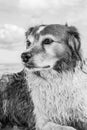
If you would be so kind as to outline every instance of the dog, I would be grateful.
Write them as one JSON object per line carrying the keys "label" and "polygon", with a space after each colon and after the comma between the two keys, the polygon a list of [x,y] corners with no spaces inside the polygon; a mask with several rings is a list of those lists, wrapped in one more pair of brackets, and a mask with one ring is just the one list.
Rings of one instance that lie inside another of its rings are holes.
{"label": "dog", "polygon": [[72,26],[55,24],[49,25],[41,25],[29,28],[26,33],[26,51],[21,54],[21,57],[24,68],[21,72],[13,74],[9,74],[1,76],[0,85],[0,117],[1,127],[4,127],[9,124],[12,128],[14,125],[17,125],[19,129],[34,130],[87,130],[87,74],[83,71],[83,67],[85,66],[82,54],[81,48],[81,44],[80,35],[76,27]]}

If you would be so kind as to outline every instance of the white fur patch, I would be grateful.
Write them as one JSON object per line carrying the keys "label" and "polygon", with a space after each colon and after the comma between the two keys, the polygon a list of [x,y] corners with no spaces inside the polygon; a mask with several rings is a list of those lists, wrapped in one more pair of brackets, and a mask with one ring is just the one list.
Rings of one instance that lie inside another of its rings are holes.
{"label": "white fur patch", "polygon": [[31,94],[35,109],[34,108],[34,113],[36,116],[36,127],[40,129],[42,129],[45,124],[50,121],[53,122],[55,122],[57,124],[61,124],[66,125],[67,121],[69,122],[69,119],[85,122],[85,119],[87,119],[87,75],[85,75],[78,67],[73,74],[73,71],[65,73],[67,72],[65,72],[61,74],[53,70],[46,70],[40,71],[40,73],[41,77],[40,77],[36,75],[32,72],[28,71],[26,72],[27,76],[26,77],[29,88],[29,92],[31,89]]}
{"label": "white fur patch", "polygon": [[40,26],[36,33],[40,33],[45,27],[46,26]]}
{"label": "white fur patch", "polygon": [[29,35],[28,38],[28,39],[32,44],[34,41],[34,36],[33,35]]}
{"label": "white fur patch", "polygon": [[34,63],[37,67],[43,67],[48,66],[53,67],[56,62],[57,60],[58,62],[58,58],[57,58],[53,56],[48,55],[50,54],[45,54],[41,53],[36,55],[35,55],[33,59]]}

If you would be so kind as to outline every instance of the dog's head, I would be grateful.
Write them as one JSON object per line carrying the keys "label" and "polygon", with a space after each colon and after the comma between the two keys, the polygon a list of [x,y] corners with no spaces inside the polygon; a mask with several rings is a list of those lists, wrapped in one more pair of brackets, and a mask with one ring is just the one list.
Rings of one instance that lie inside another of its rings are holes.
{"label": "dog's head", "polygon": [[26,33],[26,51],[22,53],[21,58],[22,56],[22,60],[25,66],[26,67],[30,69],[33,68],[37,68],[41,69],[46,68],[51,68],[55,69],[59,71],[64,70],[68,70],[76,67],[78,61],[81,61],[80,46],[81,46],[79,34],[76,28],[72,26],[68,27],[70,26],[64,25],[54,24],[52,25],[42,25],[29,28],[27,32]]}

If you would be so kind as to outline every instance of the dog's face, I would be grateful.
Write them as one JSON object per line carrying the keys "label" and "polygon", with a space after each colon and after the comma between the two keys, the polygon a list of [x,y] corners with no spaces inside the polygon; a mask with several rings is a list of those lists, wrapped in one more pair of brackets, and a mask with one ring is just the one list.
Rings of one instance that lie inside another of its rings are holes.
{"label": "dog's face", "polygon": [[76,66],[77,61],[81,60],[80,49],[80,40],[79,35],[76,28],[74,27],[69,27],[65,25],[53,24],[55,25],[42,25],[34,27],[29,28],[27,32],[26,33],[26,51],[22,53],[21,58],[22,56],[22,60],[25,66],[30,69],[33,68],[37,68],[41,69],[46,68],[63,69],[67,69],[71,67],[71,68]]}

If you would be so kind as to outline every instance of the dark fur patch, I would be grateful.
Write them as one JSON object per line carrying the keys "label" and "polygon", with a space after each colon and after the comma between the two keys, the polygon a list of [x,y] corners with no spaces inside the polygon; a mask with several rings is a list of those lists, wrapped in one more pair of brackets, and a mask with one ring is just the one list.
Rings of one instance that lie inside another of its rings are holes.
{"label": "dark fur patch", "polygon": [[[3,90],[3,94],[0,90],[0,120],[2,123],[3,127],[4,127],[9,124],[13,126],[16,125],[26,128],[28,128],[30,130],[35,130],[35,116],[33,115],[34,105],[31,98],[31,91],[28,91],[26,82],[24,77],[25,73],[23,71],[17,74],[13,74],[10,79],[12,78],[13,79],[9,82],[8,82],[6,87],[4,91]],[[6,109],[6,113],[4,113],[3,108],[3,100],[7,100]]]}
{"label": "dark fur patch", "polygon": [[[55,69],[59,72],[65,71],[68,70],[74,70],[74,69],[79,61],[82,62],[81,47],[80,35],[79,35],[78,31],[75,27],[71,26],[71,27],[66,26],[66,28],[62,27],[62,28],[58,30],[60,30],[60,34],[62,33],[63,38],[64,44],[66,44],[68,46],[69,50],[58,62],[57,61],[54,67],[54,69]],[[65,34],[64,32],[65,30]],[[64,30],[61,30],[62,29]]]}

